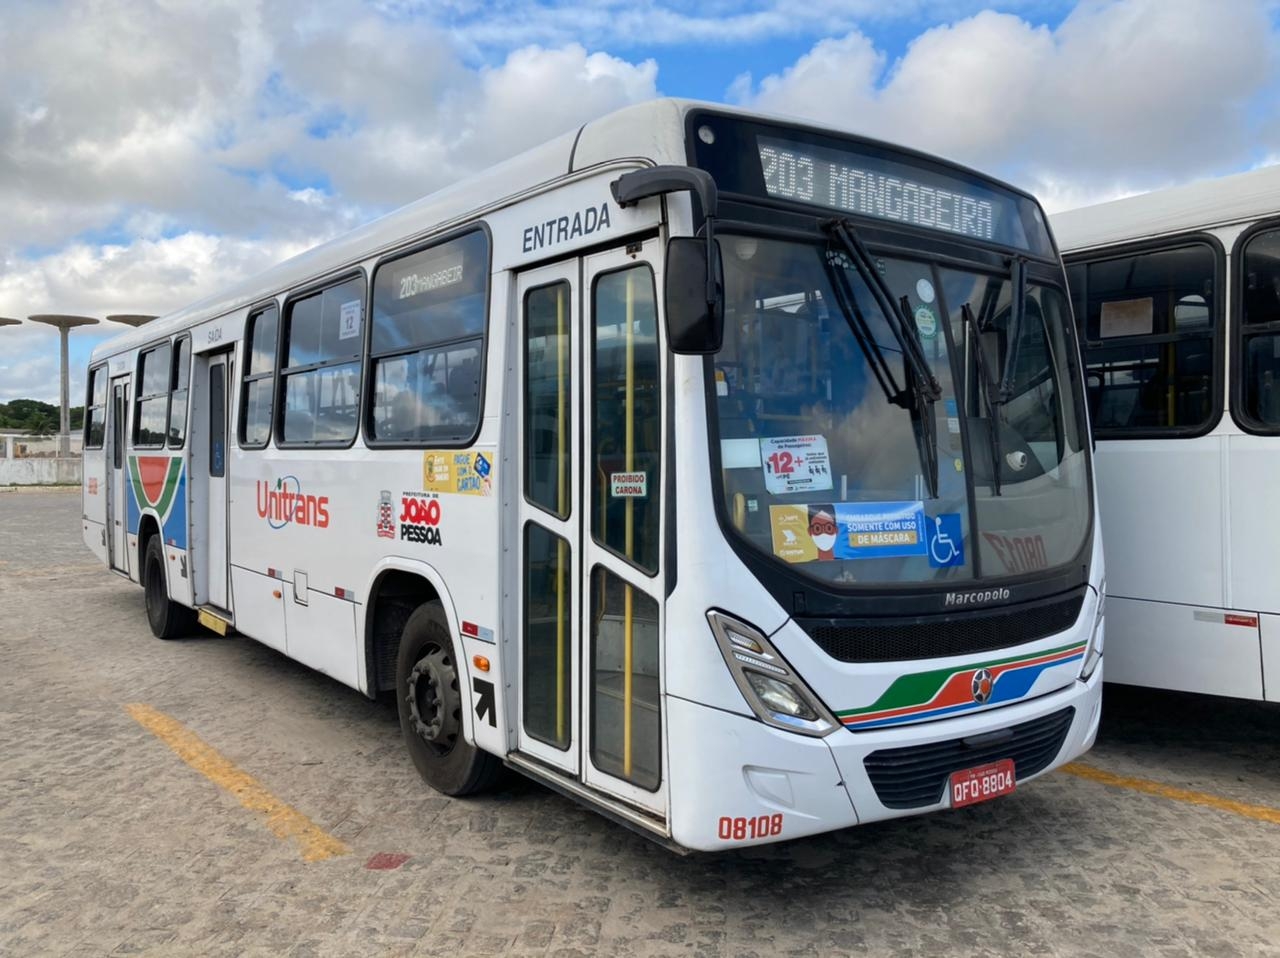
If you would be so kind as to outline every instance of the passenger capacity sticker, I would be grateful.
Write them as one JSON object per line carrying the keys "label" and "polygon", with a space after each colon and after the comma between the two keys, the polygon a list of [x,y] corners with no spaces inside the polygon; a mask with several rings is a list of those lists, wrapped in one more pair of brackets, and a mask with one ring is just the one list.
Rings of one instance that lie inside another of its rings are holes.
{"label": "passenger capacity sticker", "polygon": [[427,451],[423,453],[423,490],[433,493],[489,496],[492,491],[493,467],[488,457],[483,453],[446,451]]}
{"label": "passenger capacity sticker", "polygon": [[760,449],[766,487],[774,495],[832,489],[832,482],[827,445],[824,435],[760,438]]}
{"label": "passenger capacity sticker", "polygon": [[803,562],[881,558],[925,555],[927,550],[926,520],[922,501],[908,502],[856,503],[816,503],[792,506],[770,505],[770,520],[774,554],[788,562]]}

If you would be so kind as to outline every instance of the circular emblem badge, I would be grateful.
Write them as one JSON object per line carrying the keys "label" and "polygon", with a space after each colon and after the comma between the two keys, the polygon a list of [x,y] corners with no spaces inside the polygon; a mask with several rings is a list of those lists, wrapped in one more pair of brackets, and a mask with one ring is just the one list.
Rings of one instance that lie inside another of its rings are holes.
{"label": "circular emblem badge", "polygon": [[979,704],[985,704],[990,698],[993,686],[993,678],[991,672],[987,669],[980,669],[974,675],[972,682],[972,694],[975,702]]}

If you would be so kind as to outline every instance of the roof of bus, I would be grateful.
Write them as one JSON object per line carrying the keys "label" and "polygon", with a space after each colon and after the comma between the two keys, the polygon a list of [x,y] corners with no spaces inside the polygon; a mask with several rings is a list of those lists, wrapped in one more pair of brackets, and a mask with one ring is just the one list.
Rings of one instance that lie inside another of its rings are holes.
{"label": "roof of bus", "polygon": [[1077,250],[1145,239],[1175,233],[1206,229],[1262,218],[1280,213],[1280,164],[1248,172],[1190,184],[1058,213],[1050,217],[1055,236],[1063,254]]}
{"label": "roof of bus", "polygon": [[[472,219],[484,211],[493,210],[560,177],[609,161],[630,158],[658,163],[686,164],[684,117],[693,110],[706,109],[725,114],[819,128],[794,118],[767,114],[707,102],[672,98],[660,98],[624,107],[339,236],[228,287],[211,296],[102,343],[93,352],[91,362],[157,341],[198,323],[265,300],[285,290],[303,287],[364,259]],[[945,160],[929,157],[969,173],[978,173]],[[1016,187],[992,179],[1002,187],[1028,195]],[[928,156],[903,147],[903,153]]]}

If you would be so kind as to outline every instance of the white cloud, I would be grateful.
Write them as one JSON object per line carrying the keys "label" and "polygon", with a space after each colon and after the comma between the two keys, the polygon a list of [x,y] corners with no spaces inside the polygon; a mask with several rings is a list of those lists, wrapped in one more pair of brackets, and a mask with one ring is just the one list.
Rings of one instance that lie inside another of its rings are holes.
{"label": "white cloud", "polygon": [[[827,123],[915,146],[1000,174],[1041,194],[1051,208],[1104,199],[1191,178],[1236,170],[1255,161],[1257,152],[1280,147],[1280,131],[1275,124],[1277,34],[1265,0],[1246,0],[1225,4],[1210,0],[1085,0],[1055,29],[1034,25],[1016,16],[988,11],[922,32],[886,72],[883,56],[856,30],[840,40],[822,40],[790,68],[753,86],[737,80],[730,93],[747,105],[809,116]],[[1270,120],[1270,127],[1259,127],[1259,114]]]}
{"label": "white cloud", "polygon": [[[475,57],[490,49],[507,49],[532,43],[559,46],[574,42],[625,50],[638,47],[718,47],[766,42],[783,38],[820,37],[843,34],[868,23],[917,23],[962,16],[987,8],[1027,11],[1062,11],[1070,0],[813,0],[801,4],[788,0],[573,0],[566,2],[529,2],[525,0],[493,0],[487,3],[449,3],[453,17],[451,32],[456,41]],[[383,6],[404,15],[438,12],[443,5],[436,0],[389,0]]]}
{"label": "white cloud", "polygon": [[[355,0],[314,5],[301,0],[182,0],[165,4],[136,0],[93,3],[16,0],[0,25],[0,284],[0,314],[167,312],[327,238],[616,107],[657,95],[655,63],[633,63],[571,43],[557,48],[524,46],[488,68],[464,65],[450,32],[427,19],[392,19]],[[0,397],[46,384],[39,398],[49,398],[46,359],[57,338],[23,328],[0,337]],[[81,332],[73,340],[83,344],[107,334]]]}

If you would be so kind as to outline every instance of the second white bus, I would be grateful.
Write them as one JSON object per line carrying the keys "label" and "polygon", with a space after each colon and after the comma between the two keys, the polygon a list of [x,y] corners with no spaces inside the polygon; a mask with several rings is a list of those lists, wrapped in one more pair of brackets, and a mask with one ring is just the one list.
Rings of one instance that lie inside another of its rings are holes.
{"label": "second white bus", "polygon": [[1273,499],[1280,470],[1280,166],[1057,214],[1053,222],[1062,246],[1084,349],[1107,559],[1108,681],[1280,702],[1280,511]]}

